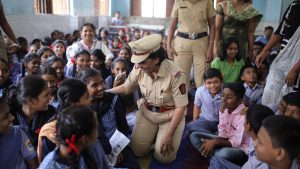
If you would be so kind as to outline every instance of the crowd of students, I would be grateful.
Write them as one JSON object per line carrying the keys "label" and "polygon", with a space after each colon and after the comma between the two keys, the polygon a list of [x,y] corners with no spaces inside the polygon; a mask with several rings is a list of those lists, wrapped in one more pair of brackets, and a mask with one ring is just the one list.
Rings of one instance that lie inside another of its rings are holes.
{"label": "crowd of students", "polygon": [[[105,91],[123,84],[131,71],[136,66],[130,62],[131,50],[128,43],[149,35],[149,32],[130,28],[118,29],[118,35],[111,36],[105,28],[100,28],[98,34],[93,24],[85,23],[79,31],[74,31],[73,35],[64,33],[56,30],[51,33],[51,38],[33,40],[29,45],[26,39],[22,37],[17,38],[21,48],[10,48],[12,42],[6,37],[8,61],[0,58],[0,166],[7,168],[109,168],[141,168],[129,145],[125,147],[118,156],[117,165],[109,166],[105,157],[114,150],[109,141],[117,129],[130,139],[137,109],[136,101],[142,97],[138,90],[129,96],[120,96],[114,93]],[[204,157],[213,169],[229,168],[276,169],[294,169],[299,168],[300,152],[300,92],[292,92],[284,96],[279,105],[261,105],[264,88],[270,64],[280,49],[274,49],[267,61],[263,62],[258,69],[255,65],[255,60],[270,36],[269,32],[271,28],[267,27],[265,31],[265,36],[258,37],[254,43],[252,58],[245,59],[240,54],[238,41],[233,37],[227,38],[223,45],[223,52],[211,62],[211,66],[204,74],[204,85],[196,89],[190,88],[194,100],[193,121],[186,125],[187,138],[195,149]],[[166,45],[164,40],[161,45],[166,51]]]}

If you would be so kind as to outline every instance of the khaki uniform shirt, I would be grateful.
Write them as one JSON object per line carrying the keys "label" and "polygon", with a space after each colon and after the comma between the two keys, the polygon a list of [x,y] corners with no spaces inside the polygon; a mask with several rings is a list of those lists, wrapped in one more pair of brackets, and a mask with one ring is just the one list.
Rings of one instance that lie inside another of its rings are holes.
{"label": "khaki uniform shirt", "polygon": [[157,73],[157,77],[153,79],[140,69],[134,67],[129,76],[124,84],[126,88],[130,91],[134,91],[139,86],[141,90],[142,96],[147,102],[156,106],[160,106],[162,105],[179,107],[188,105],[188,99],[186,89],[186,77],[184,73],[180,71],[180,68],[173,62],[168,60],[164,60],[161,64]]}
{"label": "khaki uniform shirt", "polygon": [[189,2],[189,0],[176,0],[176,2],[175,2],[172,10],[171,17],[176,18],[178,18],[178,31],[186,33],[193,33],[207,32],[208,26],[208,21],[207,23],[208,18],[210,18],[216,15],[216,13],[211,0],[199,0],[195,3],[194,4]]}

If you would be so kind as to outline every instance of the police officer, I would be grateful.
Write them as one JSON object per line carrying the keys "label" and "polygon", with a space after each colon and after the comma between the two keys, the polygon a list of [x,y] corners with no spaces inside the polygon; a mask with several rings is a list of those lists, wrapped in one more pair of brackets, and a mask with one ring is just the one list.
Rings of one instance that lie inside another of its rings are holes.
{"label": "police officer", "polygon": [[[203,76],[205,69],[205,62],[210,62],[213,58],[213,48],[215,32],[215,10],[211,0],[176,0],[174,4],[171,16],[171,22],[168,34],[167,49],[169,58],[174,60],[188,76],[187,77],[187,84],[189,84],[189,77],[192,63],[194,68],[194,77],[197,88],[203,84]],[[173,43],[174,43],[173,48],[171,44],[177,24],[178,24],[178,31]],[[207,32],[208,26],[210,31],[209,36]]]}
{"label": "police officer", "polygon": [[124,84],[115,88],[111,89],[111,91],[121,94],[128,94],[139,88],[141,89],[142,98],[138,100],[138,110],[136,119],[136,123],[133,130],[131,144],[131,148],[137,156],[142,156],[148,153],[152,144],[155,142],[155,158],[162,163],[169,163],[175,159],[180,143],[185,123],[185,119],[184,114],[188,100],[186,90],[186,76],[174,62],[165,59],[166,54],[161,46],[160,46],[162,39],[161,35],[153,34],[134,42],[130,42],[129,45],[133,52],[131,62],[135,63],[135,66]]}

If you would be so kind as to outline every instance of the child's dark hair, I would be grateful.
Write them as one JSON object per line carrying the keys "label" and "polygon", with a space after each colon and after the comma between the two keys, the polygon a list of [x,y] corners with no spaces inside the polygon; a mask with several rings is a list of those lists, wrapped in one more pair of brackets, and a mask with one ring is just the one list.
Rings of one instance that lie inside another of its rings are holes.
{"label": "child's dark hair", "polygon": [[214,68],[210,68],[206,71],[205,71],[204,75],[203,78],[204,76],[204,81],[206,81],[208,79],[216,77],[220,79],[222,82],[223,80],[222,74],[219,69]]}
{"label": "child's dark hair", "polygon": [[[33,60],[34,59],[40,59],[41,57],[35,53],[29,53],[25,55],[24,59],[24,63],[26,64]],[[26,69],[24,64],[22,64],[22,74],[21,72],[22,77],[24,77],[26,72]]]}
{"label": "child's dark hair", "polygon": [[34,75],[28,75],[21,79],[17,86],[17,97],[18,103],[23,104],[27,102],[28,100],[28,98],[36,99],[43,91],[47,86],[47,84],[40,76]]}
{"label": "child's dark hair", "polygon": [[256,41],[255,40],[254,45],[259,46],[261,46],[263,49],[265,45],[263,45],[265,44],[260,41]]}
{"label": "child's dark hair", "polygon": [[[2,98],[5,94],[4,95],[5,90],[3,89],[8,88],[9,88],[9,84],[10,86],[12,82],[9,77],[8,77],[6,81],[5,80],[4,84],[2,84],[3,93],[2,94]],[[7,61],[2,58],[0,58],[0,63],[1,63],[5,64],[7,73],[10,72],[9,67],[9,63]]]}
{"label": "child's dark hair", "polygon": [[29,53],[25,55],[24,59],[24,63],[28,63],[34,59],[36,59],[36,58],[40,59],[40,56],[38,54],[34,53]]}
{"label": "child's dark hair", "polygon": [[41,43],[43,41],[40,39],[33,39],[31,43],[30,42],[30,46],[36,43]]}
{"label": "child's dark hair", "polygon": [[127,50],[128,53],[131,57],[132,53],[131,48],[128,46],[123,46],[120,50],[120,51],[123,50]]}
{"label": "child's dark hair", "polygon": [[50,67],[56,62],[61,62],[63,66],[63,62],[64,63],[62,59],[56,56],[52,56],[46,60],[45,65],[46,66],[50,66]]}
{"label": "child's dark hair", "polygon": [[111,68],[114,69],[114,67],[115,67],[117,63],[121,63],[125,65],[126,71],[127,73],[127,63],[125,59],[121,58],[118,58],[114,60],[111,65]]}
{"label": "child's dark hair", "polygon": [[272,146],[277,148],[280,147],[284,149],[287,153],[291,161],[295,159],[299,154],[300,150],[300,133],[299,135],[300,127],[300,122],[297,120],[291,117],[278,115],[279,116],[271,116],[267,118],[263,121],[262,125],[266,130],[271,139],[272,143]]}
{"label": "child's dark hair", "polygon": [[0,97],[0,106],[1,110],[4,106],[8,106],[8,102],[7,99],[6,99],[2,97]]}
{"label": "child's dark hair", "polygon": [[224,84],[223,89],[227,88],[234,92],[236,97],[238,98],[236,99],[242,99],[244,98],[245,90],[245,89],[242,83],[238,83],[236,82],[234,83],[228,83]]}
{"label": "child's dark hair", "polygon": [[91,52],[91,56],[92,55],[96,56],[99,60],[104,61],[105,61],[106,57],[104,53],[103,53],[101,49],[95,49]]}
{"label": "child's dark hair", "polygon": [[49,66],[44,66],[42,69],[42,75],[46,74],[47,75],[53,75],[56,79],[57,77],[56,70],[53,68]]}
{"label": "child's dark hair", "polygon": [[291,93],[290,93],[284,96],[283,98],[285,98],[284,100],[287,104],[288,105],[296,106],[296,107],[300,108],[300,94],[297,92],[293,92]]}
{"label": "child's dark hair", "polygon": [[227,59],[227,50],[231,44],[235,43],[236,45],[237,43],[238,48],[238,52],[235,58],[235,60],[240,61],[241,59],[241,57],[239,53],[240,53],[239,44],[238,40],[237,39],[233,37],[228,37],[230,38],[226,39],[225,43],[223,45],[223,55],[221,55],[220,60],[223,61]]}
{"label": "child's dark hair", "polygon": [[253,130],[255,134],[257,134],[261,126],[263,121],[266,117],[274,115],[274,112],[268,107],[263,105],[257,104],[250,106],[247,111],[246,116],[246,120],[250,125],[251,129]]}
{"label": "child's dark hair", "polygon": [[48,51],[52,53],[53,56],[54,54],[54,53],[52,49],[48,47],[43,47],[39,49],[36,54],[40,57],[44,54],[44,52]]}
{"label": "child's dark hair", "polygon": [[58,39],[53,42],[53,46],[56,46],[58,44],[62,44],[65,48],[65,42],[62,40]]}
{"label": "child's dark hair", "polygon": [[75,79],[67,79],[63,81],[62,82],[57,92],[58,100],[59,98],[60,105],[58,109],[61,110],[73,104],[74,103],[79,102],[80,98],[87,92],[87,89],[85,84],[79,80]]}
{"label": "child's dark hair", "polygon": [[82,82],[86,84],[86,82],[87,84],[89,80],[93,77],[99,76],[102,80],[102,77],[100,73],[96,70],[91,68],[87,68],[82,70],[77,74],[77,79],[82,81]]}
{"label": "child's dark hair", "polygon": [[74,36],[79,32],[81,31],[77,30],[74,30],[72,34]]}
{"label": "child's dark hair", "polygon": [[[95,117],[94,112],[89,108],[85,106],[72,106],[68,108],[67,108],[61,112],[58,116],[56,128],[57,133],[57,137],[60,143],[64,145],[69,147],[72,146],[76,146],[76,144],[78,140],[77,139],[85,135],[87,136],[91,135],[91,134],[97,126],[97,121]],[[88,150],[84,149],[82,153],[83,158],[86,163],[88,168],[96,168],[97,165],[94,158],[90,155]],[[79,159],[77,153],[73,148],[69,153],[71,157],[72,163],[72,168],[79,168]],[[69,145],[72,144],[74,145]]]}
{"label": "child's dark hair", "polygon": [[20,44],[24,43],[28,43],[27,39],[24,37],[18,37],[17,40],[19,43]]}
{"label": "child's dark hair", "polygon": [[243,75],[245,70],[249,68],[255,69],[254,70],[257,76],[258,74],[256,67],[251,64],[246,64],[241,68],[240,75],[239,77],[241,78]]}
{"label": "child's dark hair", "polygon": [[51,32],[51,39],[53,37],[55,33],[60,33],[60,31],[59,30],[55,30]]}
{"label": "child's dark hair", "polygon": [[264,30],[267,31],[265,30],[269,30],[273,31],[275,29],[271,26],[266,26]]}
{"label": "child's dark hair", "polygon": [[95,26],[91,23],[86,23],[82,25],[81,30],[82,31],[85,26],[90,26],[93,30],[95,33]]}
{"label": "child's dark hair", "polygon": [[[90,54],[87,50],[83,49],[81,50],[75,54],[75,59],[76,59],[81,55],[88,55],[90,58]],[[76,61],[73,66],[72,77],[76,77],[77,71]]]}

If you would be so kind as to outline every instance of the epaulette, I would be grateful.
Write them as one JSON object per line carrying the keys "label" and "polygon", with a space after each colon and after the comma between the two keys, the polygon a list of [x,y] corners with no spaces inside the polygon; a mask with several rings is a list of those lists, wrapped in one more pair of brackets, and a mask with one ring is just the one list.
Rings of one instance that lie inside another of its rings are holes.
{"label": "epaulette", "polygon": [[248,110],[248,107],[244,107],[241,111],[240,114],[242,115],[246,115]]}
{"label": "epaulette", "polygon": [[178,71],[177,73],[176,71],[175,78],[179,78],[181,75],[181,71]]}

